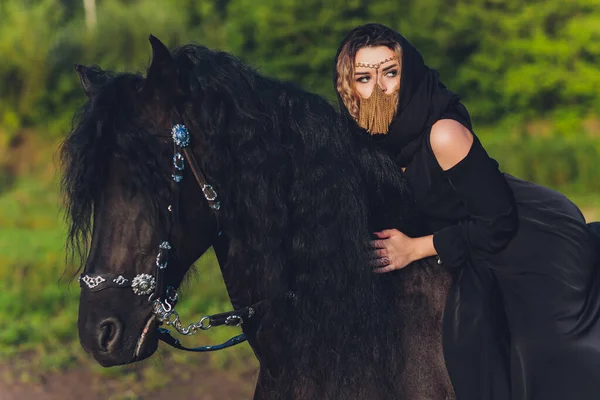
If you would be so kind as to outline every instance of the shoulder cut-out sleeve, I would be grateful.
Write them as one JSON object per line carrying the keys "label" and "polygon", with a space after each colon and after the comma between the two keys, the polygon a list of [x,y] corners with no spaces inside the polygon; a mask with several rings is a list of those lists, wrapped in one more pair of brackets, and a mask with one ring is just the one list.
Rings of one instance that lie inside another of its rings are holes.
{"label": "shoulder cut-out sleeve", "polygon": [[478,139],[476,136],[467,156],[452,168],[444,172],[451,185],[464,204],[469,214],[468,218],[455,225],[449,226],[435,233],[433,238],[434,246],[442,262],[449,267],[458,267],[465,263],[470,257],[481,258],[497,253],[504,249],[515,235],[518,229],[518,213],[513,193],[498,167],[498,163],[490,158]]}

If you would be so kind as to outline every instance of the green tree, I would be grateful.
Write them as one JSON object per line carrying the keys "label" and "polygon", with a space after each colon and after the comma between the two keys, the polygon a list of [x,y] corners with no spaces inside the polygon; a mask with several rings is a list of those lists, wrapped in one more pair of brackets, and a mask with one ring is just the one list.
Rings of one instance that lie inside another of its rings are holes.
{"label": "green tree", "polygon": [[267,0],[259,2],[252,0],[232,0],[228,3],[225,27],[228,49],[268,75],[295,82],[308,89],[333,98],[332,72],[335,52],[344,35],[354,26],[363,23],[366,9],[366,1],[354,0]]}
{"label": "green tree", "polygon": [[0,124],[5,130],[13,131],[25,124],[31,124],[38,119],[40,112],[39,108],[49,83],[48,81],[52,67],[53,50],[56,44],[53,33],[59,26],[62,21],[63,10],[61,5],[55,1],[45,0],[36,2],[12,0],[5,0],[0,5],[0,74]]}
{"label": "green tree", "polygon": [[512,113],[518,113],[528,116],[542,116],[561,108],[574,109],[584,113],[590,110],[600,111],[600,76],[599,72],[600,58],[600,0],[565,1],[561,0],[535,0],[524,2],[517,0],[490,1],[482,0],[465,0],[458,3],[456,11],[482,28],[479,34],[480,40],[475,51],[461,67],[456,81],[458,87],[467,93],[481,115],[491,121]]}
{"label": "green tree", "polygon": [[569,122],[587,113],[600,113],[600,0],[530,0],[379,0],[375,2],[364,0],[176,0],[169,2],[153,0],[3,0],[0,5],[0,127],[7,132],[30,126],[43,126],[51,132],[65,132],[76,107],[83,99],[72,67],[74,63],[95,64],[113,70],[144,71],[149,59],[148,34],[153,33],[170,46],[191,42],[231,52],[268,75],[295,82],[307,89],[334,99],[332,79],[334,55],[340,41],[352,27],[367,22],[381,22],[399,31],[420,49],[428,65],[439,70],[443,81],[463,98],[477,122],[493,123],[511,116],[530,118],[550,118]]}

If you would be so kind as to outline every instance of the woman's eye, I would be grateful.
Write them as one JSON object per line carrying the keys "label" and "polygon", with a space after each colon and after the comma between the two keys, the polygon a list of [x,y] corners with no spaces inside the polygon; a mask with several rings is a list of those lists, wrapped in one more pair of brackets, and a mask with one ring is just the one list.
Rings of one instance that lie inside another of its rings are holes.
{"label": "woman's eye", "polygon": [[367,83],[370,79],[370,77],[368,76],[362,76],[357,79],[357,82],[363,83]]}
{"label": "woman's eye", "polygon": [[386,76],[391,77],[396,77],[398,74],[398,70],[391,70],[386,73]]}

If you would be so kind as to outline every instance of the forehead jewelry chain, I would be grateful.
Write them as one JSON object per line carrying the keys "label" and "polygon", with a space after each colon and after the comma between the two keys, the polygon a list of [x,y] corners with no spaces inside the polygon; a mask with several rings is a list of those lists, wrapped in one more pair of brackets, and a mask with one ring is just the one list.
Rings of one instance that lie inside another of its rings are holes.
{"label": "forehead jewelry chain", "polygon": [[397,58],[396,56],[393,56],[391,57],[379,62],[379,63],[372,64],[368,63],[364,63],[360,62],[356,64],[356,67],[375,68],[374,69],[378,70],[381,65],[389,61],[393,60]]}

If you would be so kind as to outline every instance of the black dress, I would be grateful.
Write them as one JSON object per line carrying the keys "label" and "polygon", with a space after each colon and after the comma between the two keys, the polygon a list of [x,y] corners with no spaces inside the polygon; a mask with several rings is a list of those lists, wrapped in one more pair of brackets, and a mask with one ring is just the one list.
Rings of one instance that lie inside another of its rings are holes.
{"label": "black dress", "polygon": [[459,400],[596,400],[600,399],[600,298],[597,260],[598,238],[586,223],[579,209],[561,193],[500,173],[496,160],[489,158],[476,136],[469,154],[449,171],[443,171],[432,153],[428,134],[423,134],[420,147],[406,167],[405,176],[413,189],[417,205],[426,217],[429,231],[434,234],[434,245],[444,265],[456,271],[456,279],[446,303],[443,332],[446,363]]}

